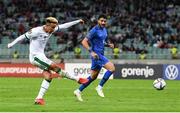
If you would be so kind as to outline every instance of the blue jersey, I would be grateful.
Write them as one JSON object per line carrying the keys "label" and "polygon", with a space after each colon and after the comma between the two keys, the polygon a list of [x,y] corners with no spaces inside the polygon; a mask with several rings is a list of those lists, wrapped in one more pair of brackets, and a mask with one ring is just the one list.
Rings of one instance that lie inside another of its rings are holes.
{"label": "blue jersey", "polygon": [[91,29],[87,35],[87,37],[91,45],[91,50],[97,53],[99,53],[103,55],[104,53],[104,43],[106,42],[107,38],[107,29],[106,28],[102,28],[98,26],[100,25],[97,25],[95,26]]}
{"label": "blue jersey", "polygon": [[110,61],[104,56],[104,45],[107,40],[107,32],[106,28],[102,28],[97,25],[91,29],[87,35],[88,41],[89,41],[91,46],[91,50],[98,54],[99,59],[93,59],[95,58],[91,57],[92,62],[91,69],[94,70],[99,70],[108,62]]}

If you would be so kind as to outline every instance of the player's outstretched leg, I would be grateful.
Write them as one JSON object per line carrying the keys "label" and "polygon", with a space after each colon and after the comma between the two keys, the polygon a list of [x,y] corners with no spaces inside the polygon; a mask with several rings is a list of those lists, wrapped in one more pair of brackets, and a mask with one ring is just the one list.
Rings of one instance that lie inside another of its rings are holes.
{"label": "player's outstretched leg", "polygon": [[79,84],[86,84],[88,81],[88,79],[79,77],[77,76],[70,75],[70,74],[62,70],[60,71],[62,72],[59,72],[60,75],[69,79],[77,81]]}
{"label": "player's outstretched leg", "polygon": [[87,80],[89,79],[83,78],[76,76],[71,75],[66,72],[62,70],[59,72],[60,75],[69,79],[77,81],[79,84],[85,84],[89,81]]}
{"label": "player's outstretched leg", "polygon": [[65,77],[69,79],[77,81],[79,84],[86,84],[88,81],[89,80],[85,78],[81,78],[77,76],[68,74],[68,73],[63,70],[58,66],[56,64],[52,64],[51,66],[52,70],[59,74],[60,76]]}

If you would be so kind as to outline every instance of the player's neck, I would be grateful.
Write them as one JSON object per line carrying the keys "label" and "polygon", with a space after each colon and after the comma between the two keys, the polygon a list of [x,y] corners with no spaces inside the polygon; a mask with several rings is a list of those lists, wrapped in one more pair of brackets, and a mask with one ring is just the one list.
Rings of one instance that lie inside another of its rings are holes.
{"label": "player's neck", "polygon": [[47,33],[49,33],[45,24],[43,27],[43,30]]}
{"label": "player's neck", "polygon": [[98,26],[101,30],[102,29],[105,27],[98,24]]}

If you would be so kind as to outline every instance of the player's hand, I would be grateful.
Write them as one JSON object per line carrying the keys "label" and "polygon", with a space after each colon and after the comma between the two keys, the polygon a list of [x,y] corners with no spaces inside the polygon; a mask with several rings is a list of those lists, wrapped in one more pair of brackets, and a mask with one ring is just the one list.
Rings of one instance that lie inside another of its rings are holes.
{"label": "player's hand", "polygon": [[114,48],[114,44],[110,43],[112,44],[109,44],[110,49],[111,48]]}
{"label": "player's hand", "polygon": [[80,19],[80,23],[83,24],[84,24],[84,20]]}
{"label": "player's hand", "polygon": [[95,59],[99,59],[99,57],[96,53],[92,51],[91,54],[91,56]]}
{"label": "player's hand", "polygon": [[10,43],[8,43],[7,48],[11,48],[13,45]]}

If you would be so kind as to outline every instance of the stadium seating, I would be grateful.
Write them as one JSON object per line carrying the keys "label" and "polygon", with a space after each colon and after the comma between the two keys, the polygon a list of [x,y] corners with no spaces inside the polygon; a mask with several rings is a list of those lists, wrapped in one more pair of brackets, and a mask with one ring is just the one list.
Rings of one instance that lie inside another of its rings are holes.
{"label": "stadium seating", "polygon": [[[0,45],[0,58],[6,59],[7,58],[12,58],[12,55],[15,50],[17,50],[18,51],[20,56],[19,58],[28,58],[29,50],[29,44],[23,44],[19,43],[14,46],[13,48],[9,49],[6,48],[7,44],[7,43],[11,41],[9,38],[5,37],[2,38],[2,42]],[[54,52],[56,51],[60,52],[60,56],[63,58],[68,59],[75,58],[74,55],[73,51],[67,51],[68,47],[67,44],[57,44],[57,37],[54,36],[50,38],[49,42],[50,46]],[[147,47],[146,48],[148,52],[147,55],[147,59],[171,59],[171,56],[170,49],[166,48],[161,49],[156,47],[149,46]],[[138,54],[135,53],[135,51],[123,51],[121,52],[120,53],[120,59],[138,59]],[[105,50],[105,54],[108,58],[112,59],[113,57],[113,53],[111,48],[107,48],[106,46]],[[82,50],[81,57],[87,59],[85,58],[89,58],[89,53],[86,49],[81,46],[80,46]],[[137,47],[142,48],[146,46],[145,44],[139,43],[138,45],[134,44],[134,47]],[[123,44],[129,47],[130,47],[130,40]],[[178,44],[177,48],[180,50],[180,44]]]}
{"label": "stadium seating", "polygon": [[[67,49],[71,46],[71,48],[75,48],[75,46],[79,44],[79,41],[67,45],[68,41],[72,41],[72,39],[79,40],[79,36],[84,37],[89,29],[93,24],[97,18],[97,16],[103,12],[107,15],[108,19],[108,23],[109,39],[119,45],[120,53],[120,59],[139,59],[139,54],[136,49],[144,50],[146,53],[148,59],[170,59],[171,57],[170,49],[172,45],[176,45],[179,51],[180,49],[180,39],[179,24],[178,24],[180,15],[177,13],[180,9],[180,5],[176,5],[178,1],[163,1],[164,3],[160,5],[156,0],[151,1],[147,1],[137,0],[137,2],[121,0],[112,0],[110,3],[109,0],[98,0],[96,5],[91,1],[53,0],[53,2],[50,0],[27,0],[22,2],[22,0],[17,0],[13,2],[6,2],[4,1],[0,2],[1,8],[0,17],[2,21],[0,23],[2,29],[0,29],[0,52],[1,58],[10,58],[16,49],[19,53],[21,58],[28,58],[28,44],[23,42],[16,45],[11,50],[7,50],[6,45],[15,38],[28,30],[33,27],[38,26],[43,24],[44,20],[47,16],[54,16],[58,19],[60,23],[71,21],[82,17],[86,21],[84,25],[77,25],[67,30],[63,31],[65,34],[61,32],[50,38],[49,42],[50,46],[50,51],[59,52],[62,57],[69,59],[74,57],[72,49]],[[111,49],[107,48],[106,47],[105,54],[108,58],[113,58],[113,53]],[[82,46],[82,58],[89,58],[89,54]],[[159,48],[154,46],[159,40],[166,44],[164,47]],[[22,6],[26,4],[30,4],[26,7],[26,11]],[[57,42],[59,38],[63,42]],[[7,9],[11,9],[11,12],[6,11]],[[127,8],[126,6],[132,6],[131,8]],[[104,8],[104,11],[100,10]],[[13,8],[12,6],[17,6]],[[167,10],[170,8],[172,10]]]}

